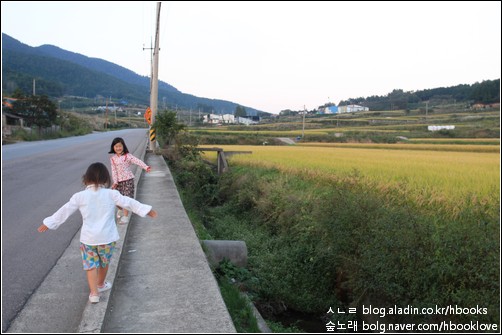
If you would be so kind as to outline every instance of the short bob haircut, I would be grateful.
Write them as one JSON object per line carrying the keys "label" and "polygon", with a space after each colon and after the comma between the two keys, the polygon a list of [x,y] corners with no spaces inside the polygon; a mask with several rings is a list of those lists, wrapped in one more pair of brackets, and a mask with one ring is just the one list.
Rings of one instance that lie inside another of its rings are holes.
{"label": "short bob haircut", "polygon": [[123,153],[125,154],[129,153],[128,149],[123,139],[124,138],[119,137],[115,137],[117,138],[114,138],[111,144],[111,147],[109,153],[111,154],[115,153],[114,148],[114,147],[117,143],[121,143],[123,146]]}
{"label": "short bob haircut", "polygon": [[97,185],[95,186],[103,185],[108,188],[111,184],[111,180],[109,172],[107,168],[102,162],[96,162],[91,164],[88,168],[86,172],[82,177],[83,184],[87,186],[92,185]]}

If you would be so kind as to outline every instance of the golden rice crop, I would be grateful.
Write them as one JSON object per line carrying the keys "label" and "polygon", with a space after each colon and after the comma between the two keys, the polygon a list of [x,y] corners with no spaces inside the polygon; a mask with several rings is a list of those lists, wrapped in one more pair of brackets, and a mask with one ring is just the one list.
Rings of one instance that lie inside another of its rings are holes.
{"label": "golden rice crop", "polygon": [[407,140],[412,143],[415,142],[435,142],[439,143],[443,142],[459,144],[468,143],[483,143],[496,145],[500,145],[500,139],[496,138],[415,138]]}
{"label": "golden rice crop", "polygon": [[383,187],[390,185],[402,187],[405,194],[420,197],[423,203],[425,197],[435,197],[431,200],[445,201],[457,205],[469,198],[484,199],[492,204],[499,202],[500,186],[500,153],[491,152],[412,150],[398,150],[344,147],[272,146],[221,146],[226,151],[252,151],[252,155],[235,155],[229,158],[230,167],[235,164],[274,168],[291,173],[300,174],[313,178],[342,178],[349,177],[355,173],[364,179],[377,183]]}
{"label": "golden rice crop", "polygon": [[500,152],[500,145],[473,145],[465,144],[461,145],[453,144],[422,144],[402,143],[396,144],[374,143],[322,143],[308,142],[306,143],[300,143],[296,145],[301,146],[326,147],[355,148],[381,149],[398,150],[421,150],[444,151],[460,151],[485,152],[489,152],[496,153]]}

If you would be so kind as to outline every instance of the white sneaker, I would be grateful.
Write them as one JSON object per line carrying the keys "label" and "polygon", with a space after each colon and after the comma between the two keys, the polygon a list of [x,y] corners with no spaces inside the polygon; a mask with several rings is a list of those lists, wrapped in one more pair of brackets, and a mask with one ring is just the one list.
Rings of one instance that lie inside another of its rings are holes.
{"label": "white sneaker", "polygon": [[99,287],[98,285],[98,292],[103,292],[108,290],[112,288],[112,284],[109,282],[105,281],[104,285],[102,286],[104,287]]}
{"label": "white sneaker", "polygon": [[123,225],[128,223],[130,219],[130,216],[122,216],[119,221],[119,224]]}
{"label": "white sneaker", "polygon": [[97,303],[99,303],[100,299],[100,296],[98,295],[89,295],[89,301],[94,304]]}

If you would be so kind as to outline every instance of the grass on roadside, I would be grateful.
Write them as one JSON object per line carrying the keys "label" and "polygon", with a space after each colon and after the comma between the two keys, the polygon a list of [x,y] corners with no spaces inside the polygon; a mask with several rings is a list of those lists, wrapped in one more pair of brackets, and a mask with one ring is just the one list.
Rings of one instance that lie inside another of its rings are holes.
{"label": "grass on roadside", "polygon": [[231,283],[229,277],[223,276],[218,279],[219,286],[222,296],[229,312],[237,332],[242,333],[259,333],[261,332],[258,326],[256,318],[254,316],[253,311],[250,305],[251,303],[245,295],[242,295],[238,288]]}

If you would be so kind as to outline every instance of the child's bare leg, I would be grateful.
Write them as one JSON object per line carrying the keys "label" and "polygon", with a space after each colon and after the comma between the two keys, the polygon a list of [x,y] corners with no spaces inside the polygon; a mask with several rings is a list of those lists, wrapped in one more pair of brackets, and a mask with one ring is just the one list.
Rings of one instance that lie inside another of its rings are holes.
{"label": "child's bare leg", "polygon": [[90,291],[90,295],[99,295],[98,288],[98,271],[96,268],[92,268],[94,269],[86,270],[87,279]]}
{"label": "child's bare leg", "polygon": [[97,287],[103,287],[106,277],[108,269],[108,264],[104,267],[99,267],[97,271]]}
{"label": "child's bare leg", "polygon": [[124,215],[123,208],[118,206],[115,208],[117,208],[117,212],[116,213],[117,219],[118,219]]}

